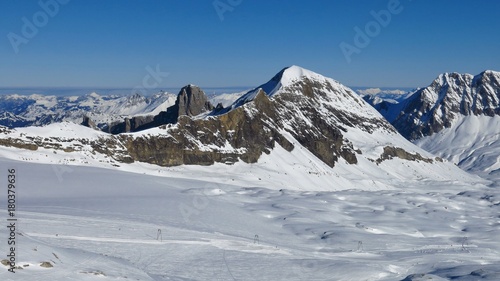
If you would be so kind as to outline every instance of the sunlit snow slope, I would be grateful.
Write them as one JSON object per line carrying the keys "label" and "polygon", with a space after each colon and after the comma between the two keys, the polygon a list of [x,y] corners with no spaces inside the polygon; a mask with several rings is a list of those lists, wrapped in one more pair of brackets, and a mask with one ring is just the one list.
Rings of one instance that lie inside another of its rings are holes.
{"label": "sunlit snow slope", "polygon": [[417,140],[415,143],[424,149],[444,158],[449,159],[465,170],[475,173],[487,178],[498,180],[500,179],[500,116],[497,115],[493,117],[483,116],[470,116],[462,117],[455,121],[452,126],[430,136]]}
{"label": "sunlit snow slope", "polygon": [[[280,189],[260,171],[261,187],[248,187],[220,183],[236,175],[227,172],[224,176],[212,175],[210,181],[176,177],[182,173],[192,173],[187,166],[184,171],[169,171],[169,177],[158,177],[89,167],[34,164],[0,159],[2,168],[16,168],[18,199],[17,266],[22,266],[14,274],[7,271],[7,267],[0,264],[0,280],[295,280],[499,280],[500,247],[497,238],[500,234],[499,208],[500,204],[498,189],[456,182],[409,181],[393,190],[304,191]],[[7,228],[1,227],[0,237],[8,237]],[[5,240],[0,246],[0,253],[7,253]],[[53,267],[41,268],[43,262],[49,262]]]}

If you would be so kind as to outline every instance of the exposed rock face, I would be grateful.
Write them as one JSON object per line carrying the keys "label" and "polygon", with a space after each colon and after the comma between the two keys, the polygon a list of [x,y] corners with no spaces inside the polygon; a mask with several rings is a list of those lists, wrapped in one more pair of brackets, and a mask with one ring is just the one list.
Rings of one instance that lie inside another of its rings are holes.
{"label": "exposed rock face", "polygon": [[40,267],[48,268],[52,268],[53,266],[50,262],[44,261],[46,262],[41,262],[40,265]]}
{"label": "exposed rock face", "polygon": [[84,116],[81,125],[94,129],[98,128],[97,127],[95,123],[96,122],[93,122],[91,118],[87,116]]}
{"label": "exposed rock face", "polygon": [[24,142],[20,140],[11,138],[6,138],[8,139],[0,139],[0,145],[3,146],[8,147],[12,147],[30,150],[34,150],[33,151],[38,149],[38,145],[37,145],[32,142]]}
{"label": "exposed rock face", "polygon": [[[404,160],[415,161],[421,161],[429,163],[433,163],[434,159],[426,158],[422,157],[419,153],[410,153],[401,148],[397,147],[386,146],[385,148],[384,146],[384,151],[380,157],[376,160],[376,163],[379,164],[384,161],[392,159],[396,157]],[[436,160],[440,162],[442,162],[442,160],[437,158]]]}
{"label": "exposed rock face", "polygon": [[[342,132],[343,126],[348,124],[340,124],[325,116],[319,112],[322,98],[326,98],[326,96],[321,97],[321,93],[314,94],[313,89],[321,89],[326,86],[330,90],[334,90],[328,85],[320,85],[315,82],[308,79],[304,79],[292,87],[288,90],[281,93],[275,97],[275,101],[278,105],[281,119],[279,119],[280,125],[298,141],[302,145],[312,152],[316,156],[330,166],[333,167],[339,158],[343,158],[351,164],[358,163],[351,144],[344,143],[344,138]],[[342,120],[348,119],[342,112],[327,106],[328,110],[333,115]],[[304,118],[296,115],[298,111]],[[298,95],[295,93],[303,93]]]}
{"label": "exposed rock face", "polygon": [[[293,149],[293,145],[272,126],[270,117],[263,115],[267,113],[273,115],[273,104],[264,93],[260,93],[254,104],[238,108],[224,115],[203,119],[192,119],[188,117],[180,117],[176,126],[164,127],[170,136],[140,137],[125,136],[124,142],[131,156],[138,161],[143,161],[163,166],[169,166],[185,164],[211,165],[215,162],[233,163],[240,159],[245,162],[252,163],[256,162],[262,153],[269,153],[275,146],[276,142],[289,151]],[[252,114],[252,112],[260,112],[263,114]]]}
{"label": "exposed rock face", "polygon": [[205,94],[199,87],[193,85],[189,85],[182,88],[179,93],[176,103],[178,107],[178,115],[180,116],[184,115],[191,116],[195,116],[200,114],[204,112],[212,110],[214,108],[208,100]]}
{"label": "exposed rock face", "polygon": [[[486,71],[478,75],[474,76],[468,74],[448,73],[440,75],[431,85],[425,88],[418,90],[400,105],[393,105],[401,107],[400,112],[396,118],[391,122],[402,135],[411,140],[415,140],[424,136],[428,136],[438,132],[445,128],[449,128],[452,124],[459,116],[480,115],[492,116],[500,114],[500,72]],[[384,111],[380,108],[377,108],[383,115]],[[393,106],[388,103],[383,106]]]}
{"label": "exposed rock face", "polygon": [[127,132],[132,132],[139,131],[167,124],[173,124],[177,123],[179,116],[187,115],[188,116],[195,116],[214,109],[214,108],[208,100],[204,92],[198,87],[193,85],[189,85],[182,88],[179,93],[176,101],[174,105],[169,107],[166,111],[161,112],[155,116],[135,116],[131,118],[127,118],[122,122],[111,124],[106,131],[113,134],[117,134]]}

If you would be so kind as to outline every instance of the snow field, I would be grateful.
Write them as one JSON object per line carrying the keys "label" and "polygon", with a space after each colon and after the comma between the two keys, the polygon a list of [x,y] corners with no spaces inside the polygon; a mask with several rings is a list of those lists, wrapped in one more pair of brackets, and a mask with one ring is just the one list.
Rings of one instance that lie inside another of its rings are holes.
{"label": "snow field", "polygon": [[[15,274],[0,270],[1,280],[124,280],[402,280],[415,273],[412,280],[420,276],[426,280],[447,280],[454,276],[458,280],[498,280],[500,273],[498,267],[500,246],[496,238],[500,236],[499,191],[480,184],[474,186],[457,182],[415,181],[387,190],[293,190],[275,187],[273,181],[262,180],[262,185],[268,184],[269,188],[222,184],[216,175],[210,181],[173,177],[156,177],[107,169],[74,166],[60,181],[51,166],[1,159],[2,166],[14,166],[18,169],[19,187],[19,265],[31,265]],[[36,265],[44,261],[50,261],[54,268],[41,268]],[[0,235],[5,238],[7,229],[1,228]],[[2,242],[0,252],[5,252],[6,244]]]}

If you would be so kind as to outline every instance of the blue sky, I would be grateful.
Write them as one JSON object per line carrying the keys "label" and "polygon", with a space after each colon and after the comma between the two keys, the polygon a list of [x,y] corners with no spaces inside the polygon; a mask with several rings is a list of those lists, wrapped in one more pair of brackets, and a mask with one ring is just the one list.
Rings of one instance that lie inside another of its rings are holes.
{"label": "blue sky", "polygon": [[[57,0],[25,1],[3,0],[0,4],[0,87],[111,87],[130,88],[140,86],[174,88],[191,83],[205,87],[255,86],[265,82],[282,68],[291,65],[299,65],[340,81],[349,86],[400,87],[428,86],[439,73],[456,71],[477,74],[486,69],[500,70],[500,1],[476,1],[376,0],[358,1],[336,0],[303,1],[289,0],[156,0]],[[355,45],[356,26],[365,33],[368,25],[369,42]],[[357,48],[357,52],[350,54],[350,63],[339,46],[343,42]],[[373,12],[392,16],[382,24],[374,19]],[[57,11],[50,5],[51,16],[39,3],[57,3]],[[36,32],[27,32],[26,20],[37,28]],[[157,71],[157,78],[148,77],[151,71]]]}

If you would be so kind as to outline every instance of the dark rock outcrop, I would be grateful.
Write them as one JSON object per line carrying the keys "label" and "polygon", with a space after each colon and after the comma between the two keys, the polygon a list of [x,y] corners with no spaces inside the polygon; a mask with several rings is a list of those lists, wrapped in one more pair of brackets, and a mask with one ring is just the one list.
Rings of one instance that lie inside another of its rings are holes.
{"label": "dark rock outcrop", "polygon": [[94,129],[98,128],[97,127],[97,126],[93,120],[89,117],[88,116],[84,116],[81,125]]}
{"label": "dark rock outcrop", "polygon": [[184,116],[182,115],[191,116],[195,116],[200,114],[204,112],[213,110],[214,108],[208,100],[205,94],[199,87],[192,85],[188,85],[181,89],[177,98],[176,104],[177,106],[178,116]]}
{"label": "dark rock outcrop", "polygon": [[[410,153],[403,149],[398,147],[386,146],[383,152],[380,157],[376,160],[376,163],[379,164],[386,160],[390,160],[394,158],[399,158],[404,160],[413,161],[422,161],[428,163],[433,163],[433,159],[423,157],[418,153]],[[437,161],[442,162],[441,158]]]}
{"label": "dark rock outcrop", "polygon": [[[257,96],[255,102],[247,108],[241,107],[219,116],[205,119],[194,119],[181,115],[175,128],[166,126],[169,136],[165,137],[161,136],[149,137],[145,136],[137,137],[124,137],[124,142],[131,157],[138,161],[142,161],[163,166],[169,166],[186,164],[210,165],[216,162],[231,164],[239,160],[249,163],[255,163],[263,153],[269,154],[277,143],[290,152],[294,146],[272,126],[272,118],[276,117],[273,103],[263,92]],[[254,116],[253,111],[262,113]],[[232,148],[227,150],[228,145]]]}

